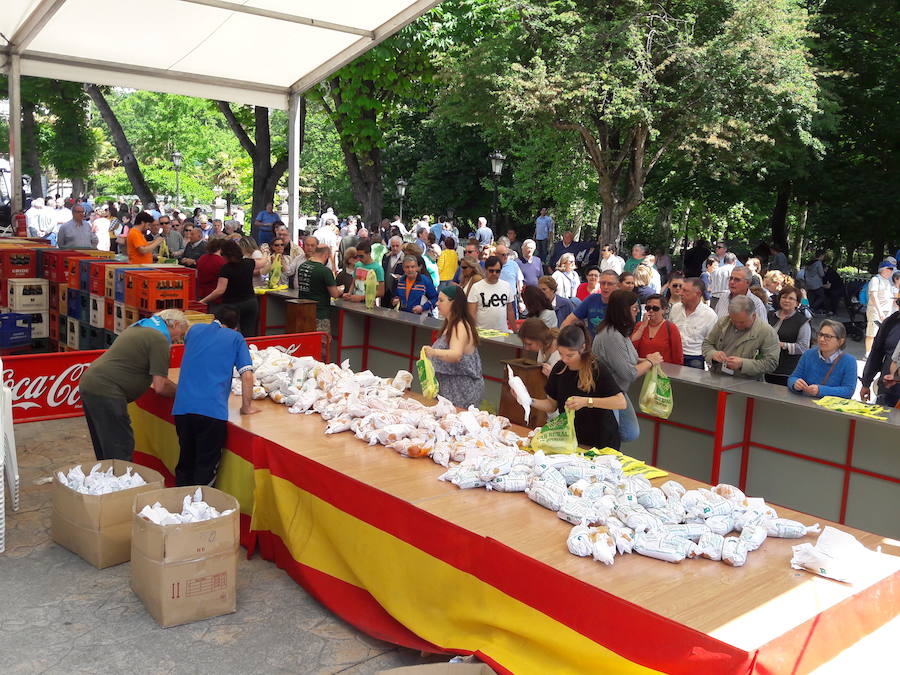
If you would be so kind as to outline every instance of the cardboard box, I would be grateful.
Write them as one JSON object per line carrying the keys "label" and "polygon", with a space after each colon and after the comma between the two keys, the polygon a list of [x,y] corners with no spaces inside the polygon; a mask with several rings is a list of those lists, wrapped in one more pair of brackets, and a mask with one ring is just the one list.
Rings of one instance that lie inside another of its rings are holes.
{"label": "cardboard box", "polygon": [[377,671],[375,675],[494,675],[495,671],[486,664],[478,663],[438,663],[396,668],[392,669]]}
{"label": "cardboard box", "polygon": [[[73,552],[99,569],[127,562],[130,558],[134,498],[142,492],[155,491],[163,487],[163,478],[161,474],[149,468],[120,460],[106,460],[99,463],[103,471],[113,466],[115,475],[123,475],[128,467],[147,481],[147,485],[102,495],[88,495],[77,492],[54,480],[53,492],[52,537],[53,541]],[[86,474],[91,470],[93,463],[83,463],[82,469]],[[57,469],[65,474],[76,465],[71,464]]]}
{"label": "cardboard box", "polygon": [[197,487],[186,487],[150,491],[139,494],[134,500],[131,560],[131,587],[144,604],[149,614],[164,628],[236,612],[236,581],[239,538],[238,503],[234,497],[213,488],[202,487],[203,500],[220,511],[232,509],[230,514],[213,520],[177,525],[160,526],[138,515],[143,507],[158,502],[170,511],[181,513],[184,496],[193,494]]}

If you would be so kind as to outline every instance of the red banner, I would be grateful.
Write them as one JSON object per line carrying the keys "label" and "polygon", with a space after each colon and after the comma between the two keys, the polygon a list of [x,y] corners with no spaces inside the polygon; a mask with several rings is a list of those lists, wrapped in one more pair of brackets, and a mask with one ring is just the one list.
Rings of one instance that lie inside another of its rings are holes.
{"label": "red banner", "polygon": [[[33,422],[79,416],[83,415],[78,388],[78,382],[82,374],[93,361],[103,354],[105,350],[93,350],[40,354],[28,354],[3,358],[2,383],[12,391],[12,411],[14,423]],[[309,355],[321,359],[324,346],[330,343],[330,336],[319,332],[249,338],[248,344],[255,345],[260,349],[275,347],[295,356]],[[180,366],[184,349],[183,345],[174,345],[171,351],[171,367],[176,368]]]}

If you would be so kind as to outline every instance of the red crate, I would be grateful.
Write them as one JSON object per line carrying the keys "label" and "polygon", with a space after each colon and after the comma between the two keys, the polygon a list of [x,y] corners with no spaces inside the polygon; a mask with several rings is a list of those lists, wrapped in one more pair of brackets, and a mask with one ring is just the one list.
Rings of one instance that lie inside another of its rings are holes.
{"label": "red crate", "polygon": [[140,293],[137,306],[141,310],[153,313],[167,309],[184,309],[188,303],[191,281],[182,274],[165,272],[152,275],[141,275],[138,279]]}
{"label": "red crate", "polygon": [[52,282],[67,284],[68,280],[68,271],[65,264],[66,259],[73,256],[84,257],[79,251],[63,250],[51,250],[42,252],[43,269],[42,276]]}
{"label": "red crate", "polygon": [[159,268],[163,271],[169,273],[182,275],[188,278],[189,282],[188,287],[188,298],[193,299],[197,297],[197,269],[183,266],[172,266],[174,267]]}
{"label": "red crate", "polygon": [[90,256],[80,255],[76,255],[65,258],[64,263],[66,272],[65,275],[65,281],[70,289],[80,290],[80,261],[86,259],[90,258]]}
{"label": "red crate", "polygon": [[106,273],[108,266],[120,266],[127,265],[127,263],[105,260],[99,260],[90,264],[89,281],[89,294],[104,296],[106,287]]}
{"label": "red crate", "polygon": [[49,282],[49,310],[52,312],[59,312],[59,299],[60,301],[59,287],[59,283]]}
{"label": "red crate", "polygon": [[109,298],[104,298],[104,330],[111,332],[114,332],[115,322],[115,316],[114,309],[115,303],[113,299]]}
{"label": "red crate", "polygon": [[141,293],[140,284],[140,278],[146,275],[151,276],[157,276],[166,273],[161,271],[144,269],[137,269],[125,271],[124,276],[124,295],[123,300],[125,305],[137,309],[139,306],[139,302]]}
{"label": "red crate", "polygon": [[0,278],[6,279],[15,278],[36,278],[36,253],[33,249],[19,248],[0,249]]}

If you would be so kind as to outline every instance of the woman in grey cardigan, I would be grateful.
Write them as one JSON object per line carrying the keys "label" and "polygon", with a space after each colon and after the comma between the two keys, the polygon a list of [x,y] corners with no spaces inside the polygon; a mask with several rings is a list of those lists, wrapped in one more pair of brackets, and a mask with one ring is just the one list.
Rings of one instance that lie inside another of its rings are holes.
{"label": "woman in grey cardigan", "polygon": [[663,362],[663,356],[657,352],[651,353],[645,358],[639,358],[631,339],[630,335],[634,327],[638,309],[638,296],[629,290],[616,290],[610,296],[604,319],[599,325],[592,346],[592,354],[610,370],[617,384],[626,395],[627,406],[626,410],[618,411],[619,430],[622,442],[632,441],[638,438],[640,432],[635,411],[627,393],[633,381],[647,372],[652,366]]}

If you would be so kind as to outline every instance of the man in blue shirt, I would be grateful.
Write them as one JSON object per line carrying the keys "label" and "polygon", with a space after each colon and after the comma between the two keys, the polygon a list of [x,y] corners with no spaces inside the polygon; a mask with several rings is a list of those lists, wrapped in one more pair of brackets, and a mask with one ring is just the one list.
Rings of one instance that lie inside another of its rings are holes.
{"label": "man in blue shirt", "polygon": [[546,260],[548,255],[548,250],[549,244],[552,240],[554,227],[554,221],[548,214],[547,208],[541,208],[539,216],[535,219],[535,239],[537,243],[537,256],[542,260]]}
{"label": "man in blue shirt", "polygon": [[612,270],[601,271],[600,284],[600,293],[592,293],[576,307],[572,314],[567,316],[560,328],[573,324],[579,320],[583,321],[587,326],[592,336],[596,335],[598,325],[604,319],[607,306],[611,293],[618,288],[618,275]]}
{"label": "man in blue shirt", "polygon": [[251,235],[259,245],[271,242],[273,238],[273,227],[274,223],[280,220],[280,215],[274,212],[274,202],[267,202],[265,209],[257,214],[251,227]]}
{"label": "man in blue shirt", "polygon": [[228,406],[233,370],[237,370],[241,378],[242,397],[241,414],[252,414],[260,411],[252,407],[253,369],[248,347],[242,336],[235,329],[238,324],[238,314],[232,307],[223,307],[217,313],[217,319],[210,324],[199,324],[192,326],[184,338],[185,348],[172,412],[180,446],[180,456],[175,472],[177,486],[210,485],[214,482],[227,434]]}

